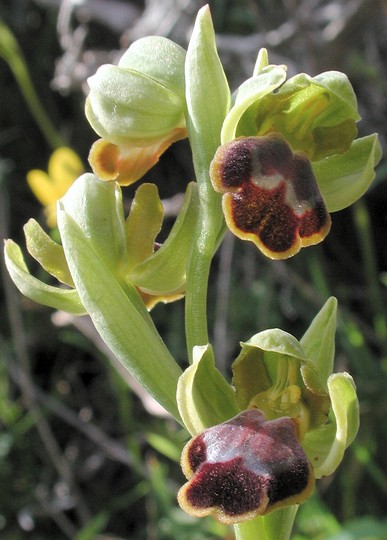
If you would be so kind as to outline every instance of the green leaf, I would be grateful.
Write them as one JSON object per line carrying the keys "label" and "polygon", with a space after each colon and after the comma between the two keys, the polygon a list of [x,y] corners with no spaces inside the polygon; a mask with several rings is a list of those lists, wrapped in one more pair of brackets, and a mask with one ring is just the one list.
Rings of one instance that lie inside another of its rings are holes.
{"label": "green leaf", "polygon": [[168,237],[164,244],[150,257],[130,271],[131,279],[145,292],[155,295],[178,292],[184,290],[187,261],[191,251],[193,234],[194,234],[199,208],[199,202],[197,186],[195,183],[190,183],[187,188],[183,205]]}
{"label": "green leaf", "polygon": [[179,421],[179,415],[176,403],[176,387],[181,371],[158,334],[150,319],[145,319],[145,315],[137,310],[134,295],[138,294],[135,288],[124,290],[120,285],[108,265],[99,255],[86,235],[70,215],[64,211],[64,206],[60,201],[58,211],[58,223],[65,252],[69,267],[81,299],[97,330],[107,345],[125,367],[160,404]]}
{"label": "green leaf", "polygon": [[375,177],[375,167],[379,162],[382,156],[382,150],[376,133],[354,141],[349,149],[346,153],[329,157],[311,164],[317,180],[322,194],[324,198],[329,212],[333,212],[338,211],[351,205],[365,193]]}
{"label": "green leaf", "polygon": [[313,465],[316,478],[320,478],[332,474],[340,464],[343,458],[345,450],[353,441],[357,433],[359,426],[359,407],[354,383],[352,377],[346,373],[332,374],[328,380],[328,388],[332,406],[333,417],[329,422],[317,429],[306,434],[302,444],[305,451]]}
{"label": "green leaf", "polygon": [[298,341],[291,335],[279,329],[269,329],[254,335],[250,340],[241,343],[242,349],[232,366],[233,372],[233,384],[236,389],[236,399],[241,410],[246,409],[249,405],[251,400],[258,394],[270,388],[277,377],[276,374],[277,366],[281,359],[290,357],[299,360],[300,362],[305,361],[305,355]]}
{"label": "green leaf", "polygon": [[[267,66],[257,75],[247,80],[239,87],[234,96],[234,104],[224,120],[221,135],[221,140],[223,144],[232,140],[236,137],[237,133],[238,125],[242,117],[249,107],[257,103],[262,98],[276,89],[286,80],[286,70],[281,66]],[[253,124],[247,130],[247,134],[252,135],[257,135],[257,126],[252,118]]]}
{"label": "green leaf", "polygon": [[71,287],[75,287],[67,264],[62,246],[50,238],[41,227],[35,219],[30,219],[24,227],[27,248],[32,257],[34,257],[46,271],[63,283]]}
{"label": "green leaf", "polygon": [[172,439],[154,432],[150,432],[145,435],[145,438],[149,445],[161,454],[175,462],[179,463],[181,455],[182,448],[182,444],[178,444]]}
{"label": "green leaf", "polygon": [[193,437],[208,427],[221,423],[231,418],[240,412],[236,404],[234,391],[215,366],[212,348],[207,345],[194,347],[194,353],[193,364],[184,371],[179,380],[177,390],[177,400],[180,414],[186,428]]}
{"label": "green leaf", "polygon": [[30,274],[26,265],[21,251],[18,245],[11,240],[7,240],[5,246],[5,262],[9,273],[13,281],[22,294],[34,301],[40,304],[44,305],[76,315],[81,315],[85,314],[85,309],[76,290],[72,289],[62,289],[48,285],[34,277]]}
{"label": "green leaf", "polygon": [[300,341],[302,347],[307,358],[303,364],[301,370],[304,382],[308,389],[319,395],[328,394],[327,381],[333,370],[335,350],[336,317],[337,311],[337,299],[331,296],[316,316]]}

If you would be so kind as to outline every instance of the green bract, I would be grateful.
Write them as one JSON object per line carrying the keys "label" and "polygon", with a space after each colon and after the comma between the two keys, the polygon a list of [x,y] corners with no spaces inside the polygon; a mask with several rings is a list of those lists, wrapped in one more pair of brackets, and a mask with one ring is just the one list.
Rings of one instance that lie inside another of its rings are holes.
{"label": "green bract", "polygon": [[376,175],[374,169],[381,158],[381,148],[376,134],[354,140],[357,134],[356,122],[360,121],[356,98],[350,83],[344,74],[336,71],[325,72],[314,77],[304,74],[299,74],[286,81],[286,67],[280,66],[268,65],[267,54],[264,49],[259,53],[253,77],[244,82],[234,94],[232,107],[226,117],[222,129],[222,145],[238,137],[261,136],[275,132],[281,133],[293,150],[303,152],[312,163],[312,167],[327,208],[331,212],[347,207],[363,195]]}
{"label": "green bract", "polygon": [[174,129],[184,127],[184,67],[185,51],[178,45],[163,37],[148,37],[135,42],[122,57],[118,66],[104,65],[99,68],[96,74],[88,79],[90,90],[86,103],[86,116],[94,130],[105,140],[116,145],[131,144],[142,146],[154,143],[167,136]]}
{"label": "green bract", "polygon": [[195,347],[193,354],[193,364],[185,370],[179,380],[177,391],[177,402],[180,414],[185,426],[192,436],[196,435],[208,427],[225,421],[234,416],[239,412],[235,397],[235,391],[226,381],[216,367],[212,349],[209,345]]}

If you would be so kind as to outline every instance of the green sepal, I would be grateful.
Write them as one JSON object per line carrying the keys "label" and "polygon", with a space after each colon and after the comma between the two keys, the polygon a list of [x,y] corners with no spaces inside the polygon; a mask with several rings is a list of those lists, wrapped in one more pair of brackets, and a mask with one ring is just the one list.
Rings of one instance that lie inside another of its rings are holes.
{"label": "green sepal", "polygon": [[38,261],[45,270],[61,282],[73,288],[74,285],[64,253],[63,247],[52,239],[41,227],[36,220],[30,219],[24,227],[24,231],[26,239],[27,250],[34,259]]}
{"label": "green sepal", "polygon": [[115,182],[105,182],[98,179],[94,174],[86,173],[77,179],[61,200],[60,204],[63,208],[77,223],[95,251],[98,255],[116,276],[120,275],[124,268],[127,268],[128,262],[126,247],[125,222],[123,213],[122,194],[119,185]]}
{"label": "green sepal", "polygon": [[341,154],[347,151],[357,134],[356,122],[360,119],[357,109],[356,97],[347,77],[340,72],[330,71],[314,77],[301,73],[284,82],[276,92],[267,92],[254,102],[241,120],[235,135],[264,135],[270,132],[280,132],[287,140],[294,150],[305,152],[311,161],[316,161],[335,154]]}
{"label": "green sepal", "polygon": [[322,124],[327,125],[334,125],[349,118],[353,119],[356,122],[360,120],[360,116],[357,109],[357,101],[356,96],[347,76],[341,72],[331,70],[312,77],[304,73],[297,74],[286,82],[279,92],[281,95],[292,96],[290,111],[292,111],[293,107],[298,105],[299,100],[297,94],[308,88],[307,96],[316,94],[322,91],[329,96],[330,107],[325,110],[316,119],[316,125]]}
{"label": "green sepal", "polygon": [[191,250],[193,238],[199,210],[199,201],[197,185],[192,182],[187,188],[183,205],[167,239],[158,250],[153,253],[150,257],[131,270],[130,275],[130,279],[146,293],[154,295],[159,295],[183,291],[185,286],[187,261]]}
{"label": "green sepal", "polygon": [[[326,123],[334,124],[349,117],[356,121],[361,120],[358,111],[357,99],[353,88],[345,74],[338,71],[332,70],[330,71],[324,72],[312,78],[313,81],[329,92],[332,97],[341,106],[338,109],[336,118],[333,118],[334,115],[331,111],[319,119],[325,123],[327,121],[327,117],[331,117],[331,121]],[[301,80],[301,86],[303,83]]]}
{"label": "green sepal", "polygon": [[377,134],[373,134],[354,141],[349,149],[346,153],[338,155],[312,163],[312,167],[329,212],[334,212],[345,208],[351,205],[365,193],[375,177],[374,167],[378,164],[382,156],[382,152],[380,143]]}
{"label": "green sepal", "polygon": [[144,183],[136,191],[131,207],[130,211],[125,223],[125,229],[128,259],[128,269],[130,272],[133,268],[147,259],[153,254],[156,237],[160,231],[163,219],[163,209],[156,185],[148,183]]}
{"label": "green sepal", "polygon": [[231,418],[240,412],[236,403],[234,390],[215,366],[213,351],[210,345],[196,346],[193,353],[193,364],[184,371],[179,380],[177,390],[177,401],[180,414],[186,428],[193,437],[207,428],[225,421]]}
{"label": "green sepal", "polygon": [[7,240],[5,244],[5,262],[9,273],[16,286],[23,295],[40,304],[70,313],[74,315],[84,315],[86,311],[82,303],[76,290],[72,289],[63,289],[48,285],[34,277],[30,274],[26,265],[21,251],[18,245],[11,240]]}
{"label": "green sepal", "polygon": [[152,323],[150,317],[146,318],[145,311],[139,312],[136,306],[138,294],[134,287],[128,287],[124,290],[113,273],[107,260],[98,253],[93,244],[71,215],[65,211],[65,207],[60,200],[58,207],[58,224],[67,261],[81,300],[103,340],[124,366],[167,411],[178,420],[180,419],[176,401],[176,389],[181,370],[169,352]]}
{"label": "green sepal", "polygon": [[[286,71],[284,67],[271,65],[260,69],[259,73],[244,82],[238,89],[233,96],[233,105],[226,117],[224,121],[221,133],[221,142],[223,144],[232,140],[243,132],[249,133],[251,135],[256,135],[257,129],[255,119],[255,114],[250,118],[244,119],[242,128],[238,125],[246,111],[265,96],[279,87],[286,80]],[[260,57],[260,62],[265,61]]]}
{"label": "green sepal", "polygon": [[[107,141],[117,145],[129,145],[142,146],[158,142],[176,128],[184,126],[184,102],[183,97],[147,75],[132,69],[111,65],[103,65],[88,81],[91,90],[86,101],[85,113],[89,122],[98,135]],[[168,69],[167,60],[162,64]]]}
{"label": "green sepal", "polygon": [[329,298],[320,311],[315,317],[309,327],[300,341],[303,350],[307,358],[301,368],[302,377],[307,388],[317,395],[326,395],[328,392],[327,383],[328,377],[332,374],[334,362],[335,350],[335,340],[337,313],[337,301],[335,297]]}
{"label": "green sepal", "polygon": [[328,422],[324,425],[315,430],[311,431],[306,434],[302,444],[305,451],[313,465],[316,478],[320,478],[331,474],[337,469],[343,458],[345,450],[353,441],[357,433],[359,426],[359,407],[355,385],[351,376],[346,373],[338,373],[330,376],[328,380],[328,388],[332,409],[332,413]]}
{"label": "green sepal", "polygon": [[232,383],[236,390],[236,397],[238,405],[242,411],[248,407],[251,401],[256,395],[269,389],[276,379],[276,372],[279,362],[290,358],[294,359],[300,363],[306,360],[304,353],[298,341],[291,335],[286,332],[279,329],[269,329],[256,334],[249,340],[241,343],[242,350],[232,365],[233,375]]}
{"label": "green sepal", "polygon": [[128,49],[123,55],[117,65],[122,68],[127,68],[145,75],[179,95],[184,99],[185,82],[184,77],[185,50],[177,44],[165,37],[159,36],[149,36],[139,39],[132,43]]}

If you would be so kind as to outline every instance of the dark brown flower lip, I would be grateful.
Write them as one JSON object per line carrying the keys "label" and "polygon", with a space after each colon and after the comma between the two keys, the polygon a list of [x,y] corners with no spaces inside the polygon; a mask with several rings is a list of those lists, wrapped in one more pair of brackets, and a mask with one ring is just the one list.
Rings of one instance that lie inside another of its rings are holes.
{"label": "dark brown flower lip", "polygon": [[218,148],[211,165],[210,174],[214,189],[223,194],[223,208],[227,224],[234,234],[242,239],[253,241],[264,254],[271,258],[277,259],[286,258],[295,254],[303,247],[315,244],[323,240],[329,231],[331,222],[310,163],[303,153],[294,153],[284,138],[279,133],[272,133],[262,137],[241,137]]}
{"label": "dark brown flower lip", "polygon": [[222,424],[209,428],[192,439],[185,447],[182,457],[182,469],[189,480],[179,491],[178,499],[181,506],[188,514],[200,517],[211,514],[223,523],[235,523],[249,519],[257,515],[262,515],[281,507],[302,502],[309,496],[314,485],[314,478],[311,466],[296,436],[296,431],[292,420],[287,417],[266,421],[262,412],[256,409],[251,409]]}

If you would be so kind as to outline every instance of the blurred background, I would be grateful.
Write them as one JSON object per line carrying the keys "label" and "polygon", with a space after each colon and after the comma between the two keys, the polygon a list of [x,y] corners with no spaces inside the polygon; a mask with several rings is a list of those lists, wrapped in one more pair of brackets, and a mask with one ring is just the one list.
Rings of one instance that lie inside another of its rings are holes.
{"label": "blurred background", "polygon": [[[193,521],[176,506],[176,492],[184,480],[178,462],[186,434],[119,369],[85,317],[78,320],[35,304],[20,295],[5,273],[2,260],[2,280],[0,295],[0,537],[5,540],[75,539],[190,540],[233,538],[231,531],[209,519]],[[209,294],[210,328],[220,368],[227,374],[240,342],[261,330],[277,326],[300,338],[326,299],[333,294],[340,300],[335,371],[348,370],[356,380],[361,407],[361,430],[337,473],[319,482],[314,497],[298,511],[294,540],[385,540],[387,536],[387,202],[387,162],[382,159],[375,182],[365,197],[350,208],[332,215],[332,230],[324,244],[303,250],[295,259],[274,262],[264,259],[251,243],[238,242],[228,235],[215,259]],[[200,2],[196,0],[0,0],[0,235],[24,245],[22,225],[32,216],[45,226],[44,211],[25,180],[29,169],[46,169],[51,152],[61,143],[71,147],[80,157],[88,171],[87,154],[96,137],[83,114],[88,77],[103,63],[115,63],[134,40],[148,34],[165,35],[186,48]],[[384,150],[387,134],[387,1],[381,0],[214,0],[210,2],[220,55],[233,90],[251,74],[259,47],[267,46],[271,63],[287,64],[290,75],[304,71],[312,75],[332,69],[346,72],[356,90],[361,117],[359,135],[378,132]],[[166,229],[173,223],[176,199],[193,175],[189,145],[183,140],[173,145],[144,180],[156,182],[167,207]],[[183,301],[155,307],[153,314],[160,332],[183,368],[186,364],[183,318]],[[132,187],[123,189],[128,207],[134,191]],[[41,276],[34,262],[26,258],[31,269]]]}

